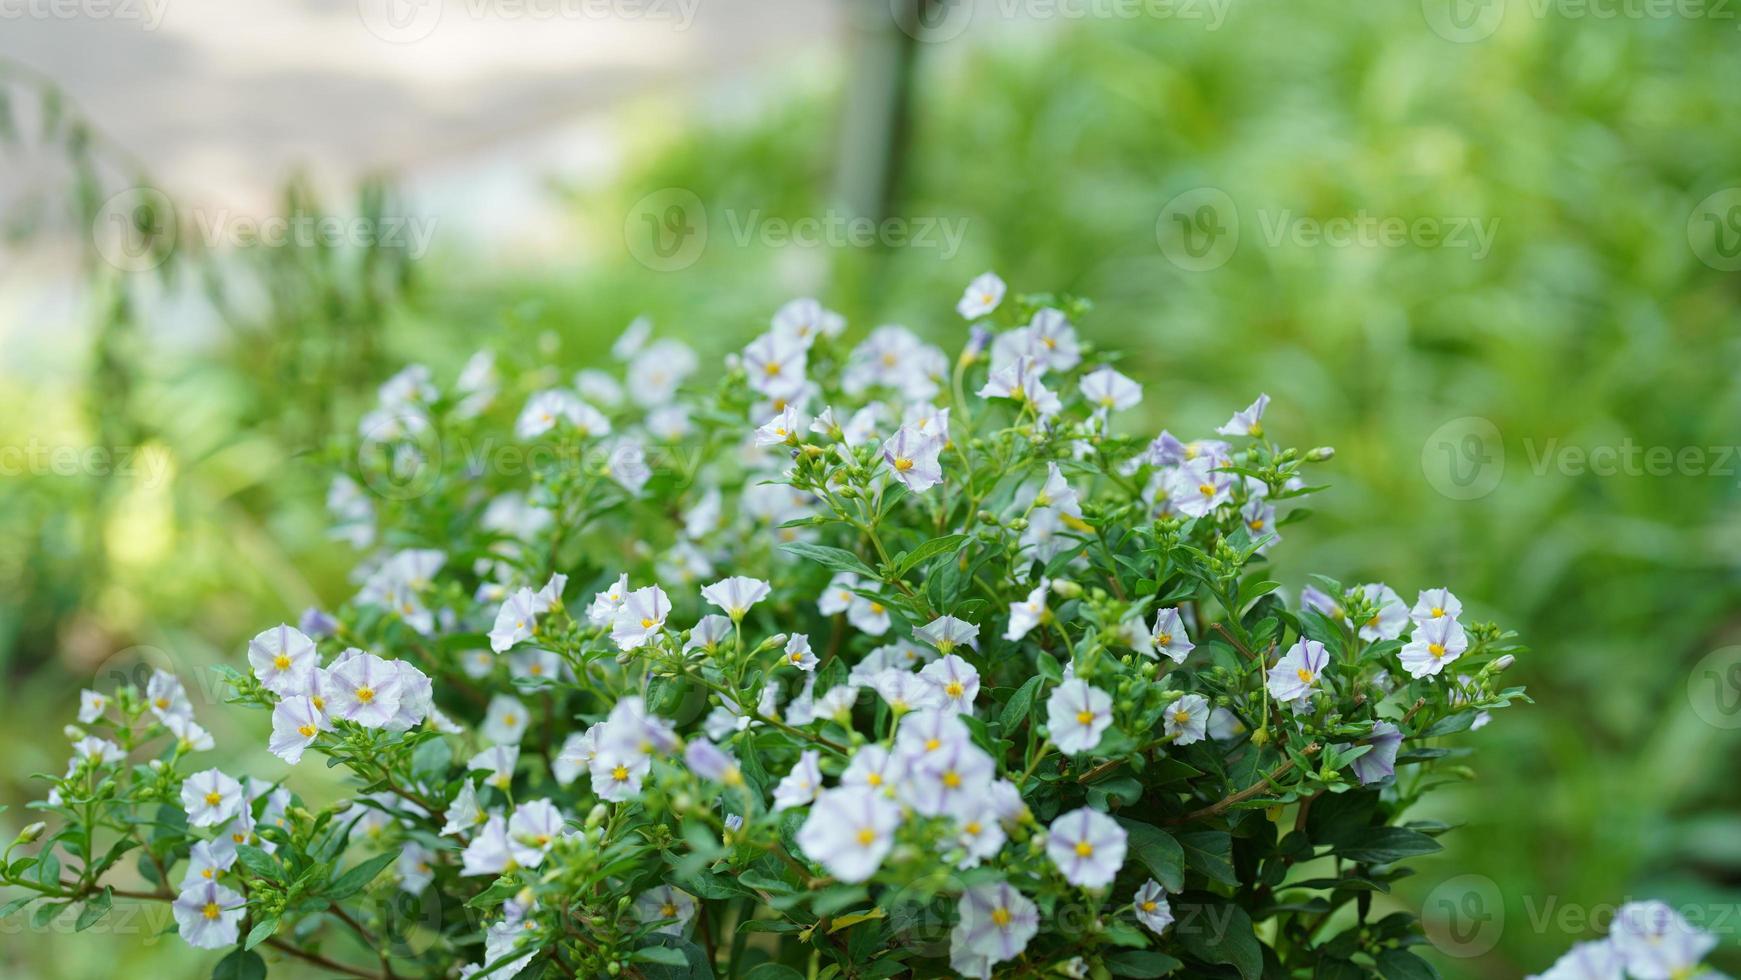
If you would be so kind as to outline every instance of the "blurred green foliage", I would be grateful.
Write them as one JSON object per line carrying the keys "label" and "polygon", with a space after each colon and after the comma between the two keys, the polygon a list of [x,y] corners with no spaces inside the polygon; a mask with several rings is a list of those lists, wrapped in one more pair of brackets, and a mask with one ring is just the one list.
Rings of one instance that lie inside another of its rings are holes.
{"label": "blurred green foliage", "polygon": [[[143,642],[197,659],[234,655],[243,637],[316,599],[343,597],[345,549],[322,540],[320,433],[351,418],[373,383],[404,359],[427,361],[449,380],[459,360],[477,346],[535,352],[565,370],[592,358],[637,313],[715,353],[741,345],[785,298],[810,291],[847,315],[856,330],[901,321],[936,338],[960,330],[945,303],[977,272],[995,268],[1016,290],[1059,290],[1093,299],[1087,336],[1117,342],[1146,383],[1143,426],[1201,435],[1261,389],[1305,429],[1282,434],[1293,443],[1335,445],[1332,486],[1284,578],[1305,568],[1414,589],[1451,585],[1476,617],[1513,624],[1534,649],[1514,668],[1538,702],[1482,729],[1471,770],[1433,816],[1464,825],[1396,901],[1416,908],[1465,871],[1490,878],[1503,899],[1504,925],[1491,951],[1436,958],[1445,976],[1512,977],[1544,968],[1573,940],[1597,934],[1613,904],[1653,896],[1729,917],[1716,923],[1731,954],[1741,929],[1741,718],[1693,708],[1711,652],[1741,641],[1741,460],[1668,474],[1599,476],[1557,454],[1562,447],[1725,447],[1741,443],[1741,276],[1700,260],[1701,201],[1741,182],[1735,21],[1707,16],[1582,16],[1570,5],[1511,4],[1492,35],[1465,44],[1431,28],[1443,5],[1233,0],[1222,24],[1171,18],[990,26],[995,45],[961,39],[920,45],[914,132],[897,214],[914,220],[966,220],[958,255],[944,249],[769,246],[746,226],[828,215],[834,202],[839,90],[800,91],[718,123],[643,105],[625,112],[635,159],[627,177],[606,187],[568,187],[562,199],[574,225],[596,247],[562,274],[477,275],[461,260],[411,278],[393,265],[324,264],[293,253],[269,254],[250,280],[275,283],[214,350],[182,358],[137,348],[114,362],[135,377],[74,392],[88,407],[127,389],[126,415],[174,460],[174,480],[157,490],[10,478],[0,493],[0,532],[31,545],[0,563],[0,654],[17,696],[5,724],[30,764],[7,767],[4,798],[26,798],[17,773],[59,767],[75,688],[113,651]],[[1312,245],[1274,232],[1277,223],[1370,216],[1492,223],[1491,251],[1439,245]],[[700,257],[679,272],[635,261],[623,238],[643,197],[664,187],[693,191],[706,210],[709,232]],[[1221,266],[1193,272],[1168,259],[1177,196],[1209,187],[1224,192],[1239,244]],[[1459,452],[1470,417],[1487,420],[1504,467],[1491,493],[1451,499],[1441,440]],[[53,423],[89,438],[103,428],[49,412],[23,417],[23,397],[5,397],[9,441]],[[1567,906],[1593,912],[1592,927],[1557,918]]]}

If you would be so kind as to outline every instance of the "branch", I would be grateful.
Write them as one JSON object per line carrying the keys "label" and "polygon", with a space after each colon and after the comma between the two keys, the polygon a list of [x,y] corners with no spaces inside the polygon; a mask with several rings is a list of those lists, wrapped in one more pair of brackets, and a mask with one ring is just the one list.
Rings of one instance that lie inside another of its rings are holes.
{"label": "branch", "polygon": [[[1245,789],[1225,797],[1215,803],[1182,816],[1168,820],[1166,824],[1173,825],[1188,823],[1218,815],[1236,805],[1259,795],[1273,784],[1275,780],[1295,767],[1294,759],[1289,758],[1266,774],[1257,782]],[[1309,756],[1316,754],[1319,749],[1318,743],[1313,743],[1302,749],[1302,754]]]}

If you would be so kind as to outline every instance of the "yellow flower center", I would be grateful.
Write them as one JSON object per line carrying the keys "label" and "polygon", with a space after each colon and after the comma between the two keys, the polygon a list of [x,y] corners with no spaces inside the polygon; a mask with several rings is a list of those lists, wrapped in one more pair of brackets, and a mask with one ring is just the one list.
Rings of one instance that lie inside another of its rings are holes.
{"label": "yellow flower center", "polygon": [[961,777],[955,770],[949,770],[944,773],[942,779],[945,786],[951,789],[959,788],[961,784]]}
{"label": "yellow flower center", "polygon": [[867,785],[874,787],[882,786],[883,778],[880,773],[872,772],[867,775],[866,780]]}
{"label": "yellow flower center", "polygon": [[204,798],[205,802],[208,806],[217,806],[221,804],[223,798],[219,792],[213,791],[206,794]]}
{"label": "yellow flower center", "polygon": [[675,918],[677,915],[677,910],[674,904],[668,902],[660,906],[659,913],[662,918]]}
{"label": "yellow flower center", "polygon": [[1433,607],[1430,611],[1430,616],[1433,618],[1442,618],[1446,613],[1442,607]]}
{"label": "yellow flower center", "polygon": [[325,703],[324,697],[316,695],[311,698],[311,702],[317,710],[324,711]]}
{"label": "yellow flower center", "polygon": [[945,687],[945,692],[948,697],[952,699],[956,699],[961,698],[964,694],[964,687],[961,682],[951,680]]}
{"label": "yellow flower center", "polygon": [[1446,652],[1445,648],[1442,644],[1436,643],[1429,643],[1428,650],[1432,657],[1439,659],[1444,657]]}
{"label": "yellow flower center", "polygon": [[207,867],[201,871],[201,876],[206,879],[211,881],[215,876],[215,869]]}
{"label": "yellow flower center", "polygon": [[991,917],[995,925],[1001,928],[1005,928],[1009,926],[1012,918],[1010,911],[1005,907],[1000,906],[994,909],[991,913]]}
{"label": "yellow flower center", "polygon": [[860,829],[857,833],[857,839],[861,846],[869,847],[876,841],[877,837],[875,830],[868,827]]}
{"label": "yellow flower center", "polygon": [[982,832],[982,825],[977,821],[970,821],[963,827],[968,835],[976,836]]}
{"label": "yellow flower center", "polygon": [[930,738],[924,743],[924,747],[927,752],[934,751],[940,747],[941,743],[939,739],[935,738]]}
{"label": "yellow flower center", "polygon": [[1160,632],[1154,635],[1154,641],[1157,646],[1167,646],[1171,644],[1172,640],[1170,633],[1164,632]]}
{"label": "yellow flower center", "polygon": [[296,731],[304,738],[314,738],[318,730],[316,726],[311,724],[305,724],[297,727]]}
{"label": "yellow flower center", "polygon": [[1140,904],[1141,909],[1146,912],[1152,912],[1156,911],[1158,907],[1158,903],[1152,900],[1147,900]]}
{"label": "yellow flower center", "polygon": [[1313,676],[1310,670],[1303,667],[1297,670],[1297,675],[1301,682],[1310,685],[1313,681]]}
{"label": "yellow flower center", "polygon": [[274,658],[273,663],[274,668],[279,671],[285,671],[291,668],[291,660],[286,654],[280,653]]}
{"label": "yellow flower center", "polygon": [[642,629],[650,629],[655,625],[655,620],[648,618],[644,618],[640,621]]}
{"label": "yellow flower center", "polygon": [[1092,856],[1094,852],[1094,845],[1087,840],[1076,842],[1074,849],[1077,855],[1084,858]]}
{"label": "yellow flower center", "polygon": [[905,457],[899,457],[894,460],[894,468],[900,472],[906,472],[912,470],[915,464],[912,459]]}
{"label": "yellow flower center", "polygon": [[202,914],[207,920],[215,920],[219,918],[221,913],[220,907],[215,903],[208,903],[203,907]]}
{"label": "yellow flower center", "polygon": [[612,771],[612,779],[618,782],[626,782],[630,776],[626,766],[618,765]]}
{"label": "yellow flower center", "polygon": [[1189,723],[1191,719],[1189,711],[1181,710],[1174,713],[1173,717],[1175,722],[1180,725],[1184,725]]}
{"label": "yellow flower center", "polygon": [[1216,490],[1213,485],[1206,483],[1201,483],[1198,488],[1201,495],[1207,497],[1211,497],[1215,494]]}
{"label": "yellow flower center", "polygon": [[517,727],[519,720],[516,713],[510,712],[504,715],[503,720],[504,724],[510,728]]}
{"label": "yellow flower center", "polygon": [[769,362],[764,366],[764,371],[767,376],[776,376],[780,374],[782,369],[778,362]]}
{"label": "yellow flower center", "polygon": [[871,602],[870,607],[873,614],[880,615],[885,612],[885,607],[879,603]]}
{"label": "yellow flower center", "polygon": [[1076,719],[1079,724],[1084,725],[1088,725],[1092,723],[1095,717],[1092,711],[1084,709],[1077,714]]}
{"label": "yellow flower center", "polygon": [[367,686],[363,686],[356,689],[356,699],[363,704],[368,704],[372,702],[375,696],[373,689]]}

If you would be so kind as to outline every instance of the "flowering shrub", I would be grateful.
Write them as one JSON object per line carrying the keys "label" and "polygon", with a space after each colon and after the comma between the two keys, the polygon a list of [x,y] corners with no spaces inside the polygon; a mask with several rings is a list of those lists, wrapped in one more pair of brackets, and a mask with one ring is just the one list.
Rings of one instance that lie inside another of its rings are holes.
{"label": "flowering shrub", "polygon": [[771,327],[716,371],[638,322],[613,347],[622,372],[590,368],[565,379],[513,352],[477,355],[446,391],[418,366],[387,381],[329,499],[339,535],[365,551],[354,599],[268,628],[224,669],[230,703],[271,716],[268,749],[290,768],[322,757],[355,784],[354,798],[319,807],[298,796],[296,768],[238,777],[195,761],[211,740],[181,681],[160,671],[140,686],[84,692],[73,759],[0,867],[42,919],[78,905],[81,926],[98,921],[117,896],[171,902],[181,938],[215,950],[221,976],[261,976],[261,953],[355,976],[1431,975],[1413,916],[1373,906],[1445,825],[1407,818],[1433,787],[1465,775],[1445,739],[1481,725],[1521,691],[1496,682],[1518,648],[1441,587],[1410,603],[1382,585],[1322,580],[1289,606],[1269,572],[1284,530],[1330,451],[1286,449],[1269,438],[1267,397],[1202,440],[1121,431],[1120,417],[1145,397],[1071,326],[1087,305],[1066,297],[1010,296],[989,273],[963,296],[970,338],[954,361],[895,325],[843,341],[844,322],[812,300],[783,307]]}

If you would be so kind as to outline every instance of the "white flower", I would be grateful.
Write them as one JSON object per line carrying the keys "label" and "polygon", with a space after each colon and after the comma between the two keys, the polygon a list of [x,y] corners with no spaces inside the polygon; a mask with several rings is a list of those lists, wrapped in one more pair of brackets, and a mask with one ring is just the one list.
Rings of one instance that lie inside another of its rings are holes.
{"label": "white flower", "polygon": [[965,660],[953,654],[949,654],[919,670],[919,676],[935,686],[941,695],[943,706],[948,710],[971,713],[980,685],[980,680],[976,669]]}
{"label": "white flower", "polygon": [[1531,976],[1528,980],[1625,980],[1625,964],[1610,940],[1578,942],[1545,973]]}
{"label": "white flower", "polygon": [[517,744],[495,745],[476,754],[467,763],[467,771],[478,770],[489,772],[485,782],[505,791],[510,787],[516,769],[519,751]]}
{"label": "white flower", "polygon": [[396,877],[400,888],[413,895],[420,895],[434,879],[433,863],[435,859],[435,853],[412,840],[403,844],[395,868]]}
{"label": "white flower", "polygon": [[787,446],[798,446],[801,440],[800,435],[809,425],[809,420],[799,413],[795,405],[787,404],[779,413],[755,431],[755,442],[758,447]]}
{"label": "white flower", "polygon": [[1697,929],[1670,906],[1660,901],[1629,902],[1617,910],[1608,941],[1623,960],[1630,975],[1638,980],[1677,980],[1694,977],[1694,970],[1718,943],[1715,936]]}
{"label": "white flower", "polygon": [[529,588],[522,587],[511,594],[499,609],[490,635],[491,647],[497,653],[505,652],[518,643],[531,638],[535,630],[537,613],[539,606],[535,593]]}
{"label": "white flower", "polygon": [[1152,877],[1138,889],[1133,900],[1133,909],[1139,922],[1158,936],[1175,920],[1164,890]]}
{"label": "white flower", "polygon": [[116,744],[110,740],[88,735],[73,744],[75,756],[82,759],[94,759],[104,765],[124,760],[127,754]]}
{"label": "white flower", "polygon": [[716,652],[720,644],[733,628],[731,620],[725,616],[715,614],[703,617],[690,632],[689,639],[685,641],[683,649],[685,653],[698,649],[711,653]]}
{"label": "white flower", "polygon": [[819,753],[815,750],[805,750],[793,768],[776,787],[774,793],[774,812],[808,804],[813,801],[821,787],[822,777],[819,766]]}
{"label": "white flower", "polygon": [[1042,578],[1024,601],[1011,603],[1009,623],[1004,639],[1013,641],[1020,640],[1029,632],[1045,620],[1048,613],[1045,596],[1050,587],[1050,581]]}
{"label": "white flower", "polygon": [[500,875],[507,867],[511,859],[506,820],[500,814],[492,814],[462,852],[460,874],[464,876],[487,875]]}
{"label": "white flower", "polygon": [[663,406],[672,400],[681,384],[698,366],[698,360],[693,350],[687,345],[675,339],[663,339],[653,343],[634,357],[629,366],[627,376],[629,397],[637,403],[645,407]]}
{"label": "white flower", "polygon": [[534,439],[554,429],[559,422],[567,422],[582,438],[608,435],[611,431],[610,423],[603,414],[570,391],[554,389],[535,393],[528,401],[516,423],[516,436],[523,440]]}
{"label": "white flower", "polygon": [[882,445],[881,457],[895,478],[913,492],[923,492],[942,482],[944,478],[939,459],[944,444],[941,439],[925,434],[910,426],[903,426]]}
{"label": "white flower", "polygon": [[868,677],[868,685],[897,713],[938,706],[941,697],[935,687],[907,670],[896,668],[887,668]]}
{"label": "white flower", "polygon": [[1110,367],[1103,367],[1082,378],[1080,388],[1083,396],[1098,408],[1104,410],[1123,410],[1133,407],[1142,401],[1142,388],[1133,380]]}
{"label": "white flower", "polygon": [[1111,883],[1123,863],[1127,848],[1127,833],[1114,819],[1092,808],[1083,807],[1055,818],[1048,831],[1046,846],[1048,855],[1069,883],[1083,887],[1098,888]]}
{"label": "white flower", "polygon": [[1462,613],[1462,605],[1459,599],[1446,588],[1438,588],[1420,591],[1416,604],[1410,611],[1410,617],[1418,625],[1433,620],[1444,618],[1456,619]]}
{"label": "white flower", "polygon": [[807,673],[815,671],[819,661],[813,653],[807,636],[803,634],[792,634],[785,645],[781,663]]}
{"label": "white flower", "polygon": [[745,613],[769,594],[770,586],[767,581],[744,576],[733,576],[704,587],[701,591],[702,598],[724,611],[734,621],[741,620]]}
{"label": "white flower", "polygon": [[771,325],[774,333],[782,337],[791,339],[808,346],[818,337],[837,338],[844,330],[846,325],[844,317],[823,307],[817,300],[809,298],[793,299],[780,307],[773,316]]}
{"label": "white flower", "polygon": [[683,891],[669,885],[662,885],[643,892],[634,899],[633,908],[638,920],[644,923],[662,923],[654,932],[677,936],[685,934],[698,909],[694,897]]}
{"label": "white flower", "polygon": [[215,826],[228,821],[238,813],[243,803],[242,787],[238,781],[213,768],[189,776],[182,785],[180,796],[190,826],[197,827]]}
{"label": "white flower", "polygon": [[196,949],[218,949],[235,944],[238,938],[239,924],[246,908],[243,895],[208,880],[200,880],[185,889],[174,902],[172,908],[181,938]]}
{"label": "white flower", "polygon": [[173,715],[192,716],[192,708],[182,684],[176,676],[160,669],[154,671],[147,683],[146,693],[147,703],[154,715],[161,720]]}
{"label": "white flower", "polygon": [[838,572],[833,576],[817,602],[818,610],[822,615],[831,616],[845,612],[859,598],[855,591],[860,585],[859,577],[849,572]]}
{"label": "white flower", "polygon": [[983,801],[996,775],[996,762],[969,739],[962,737],[945,742],[933,751],[907,755],[908,777],[900,786],[902,798],[917,812],[926,816],[959,815],[974,812]]}
{"label": "white flower", "polygon": [[651,320],[645,314],[634,318],[613,344],[611,350],[612,356],[619,361],[628,361],[635,357],[643,348],[651,335],[653,327]]}
{"label": "white flower", "polygon": [[1173,738],[1173,745],[1190,745],[1205,738],[1210,707],[1208,700],[1200,694],[1186,694],[1178,699],[1163,712],[1165,734]]}
{"label": "white flower", "polygon": [[1178,608],[1157,609],[1154,625],[1149,631],[1149,649],[1145,651],[1165,656],[1177,663],[1182,662],[1194,648]]}
{"label": "white flower", "polygon": [[964,856],[958,863],[958,867],[969,868],[995,856],[1007,840],[1007,835],[994,809],[988,804],[981,804],[976,811],[968,811],[958,816],[956,830],[955,842],[965,850]]}
{"label": "white flower", "polygon": [[1293,702],[1307,697],[1316,689],[1320,676],[1328,664],[1328,654],[1322,642],[1302,638],[1296,642],[1268,673],[1267,688],[1272,697],[1281,702]]}
{"label": "white flower", "polygon": [[269,751],[291,765],[297,764],[307,748],[314,743],[320,732],[330,727],[325,718],[309,697],[299,695],[285,698],[274,707],[272,715],[273,731],[268,744]]}
{"label": "white flower", "polygon": [[1268,394],[1260,394],[1257,399],[1247,408],[1234,414],[1229,421],[1216,430],[1217,434],[1233,436],[1249,436],[1257,439],[1263,435],[1261,420],[1269,400]]}
{"label": "white flower", "polygon": [[1048,729],[1053,742],[1061,752],[1070,755],[1085,753],[1093,750],[1112,721],[1112,696],[1078,678],[1069,678],[1053,691],[1048,700]]}
{"label": "white flower", "polygon": [[1448,664],[1459,658],[1468,648],[1468,640],[1464,629],[1455,619],[1444,617],[1424,621],[1417,626],[1409,641],[1398,653],[1399,662],[1414,679],[1438,674]]}
{"label": "white flower", "polygon": [[874,874],[893,844],[894,833],[901,822],[901,808],[882,793],[861,787],[841,787],[822,792],[811,807],[810,813],[796,835],[797,844],[805,855],[823,865],[832,876],[845,883],[862,882]]}
{"label": "white flower", "polygon": [[461,788],[446,808],[446,821],[441,831],[442,836],[450,836],[465,834],[484,823],[487,817],[478,801],[475,786],[468,780],[462,782]]}
{"label": "white flower", "polygon": [[989,314],[999,305],[1006,292],[1006,284],[994,273],[989,271],[978,276],[969,283],[956,307],[958,313],[966,319],[973,320]]}
{"label": "white flower", "polygon": [[86,689],[80,692],[80,704],[77,717],[78,722],[82,724],[91,724],[98,720],[106,710],[111,701],[108,697],[94,690]]}
{"label": "white flower", "polygon": [[528,801],[516,808],[508,825],[509,852],[518,865],[529,868],[537,868],[557,837],[563,834],[564,817],[548,798]]}
{"label": "white flower", "polygon": [[625,601],[629,591],[627,574],[623,572],[609,588],[596,594],[594,600],[587,609],[588,621],[594,626],[605,626],[613,623],[617,612]]}
{"label": "white flower", "polygon": [[190,715],[169,715],[162,724],[176,737],[179,747],[184,751],[206,751],[215,748],[215,740],[210,733],[195,721]]}
{"label": "white flower", "polygon": [[484,721],[479,730],[483,737],[497,744],[518,744],[524,735],[530,720],[527,710],[522,702],[510,696],[498,694],[493,697],[489,703]]}
{"label": "white flower", "polygon": [[401,694],[401,674],[395,665],[369,653],[358,653],[331,669],[326,676],[331,688],[328,694],[328,711],[331,716],[371,728],[381,728],[394,718],[399,709]]}
{"label": "white flower", "polygon": [[1038,930],[1038,911],[1034,903],[1007,882],[976,885],[966,889],[958,904],[958,923],[952,934],[952,946],[958,938],[963,947],[992,964],[1013,959],[1020,955]]}
{"label": "white flower", "polygon": [[650,757],[644,754],[621,746],[602,746],[590,763],[591,786],[595,794],[605,801],[618,802],[630,799],[639,794],[643,779],[650,770]]}
{"label": "white flower", "polygon": [[808,344],[792,337],[771,332],[760,335],[743,350],[741,360],[751,387],[765,395],[777,399],[790,397],[804,386]]}
{"label": "white flower", "polygon": [[199,841],[192,846],[189,856],[189,863],[179,886],[184,892],[196,885],[214,880],[233,865],[237,857],[236,845],[227,838],[221,836],[209,841]]}
{"label": "white flower", "polygon": [[596,729],[590,728],[585,732],[576,732],[568,735],[551,764],[554,776],[560,785],[567,786],[573,783],[580,773],[589,769],[592,759],[597,753]]}
{"label": "white flower", "polygon": [[925,626],[914,628],[914,635],[928,642],[943,654],[950,654],[957,646],[964,645],[978,650],[977,638],[979,629],[977,625],[948,615],[937,618]]}
{"label": "white flower", "polygon": [[1357,591],[1377,607],[1378,612],[1360,626],[1359,637],[1370,642],[1397,639],[1410,622],[1409,609],[1392,589],[1386,585],[1374,583],[1361,586]]}
{"label": "white flower", "polygon": [[856,786],[886,792],[891,791],[899,785],[905,774],[905,765],[903,757],[875,744],[868,744],[859,748],[853,756],[848,768],[840,776],[841,787]]}
{"label": "white flower", "polygon": [[1042,419],[1055,414],[1063,408],[1060,399],[1041,382],[1042,367],[1034,357],[1022,357],[1011,364],[993,371],[977,394],[983,398],[1009,399],[1021,405],[1031,407]]}
{"label": "white flower", "polygon": [[670,602],[661,588],[655,585],[636,590],[627,596],[614,618],[611,637],[622,650],[637,649],[660,632],[670,611]]}

